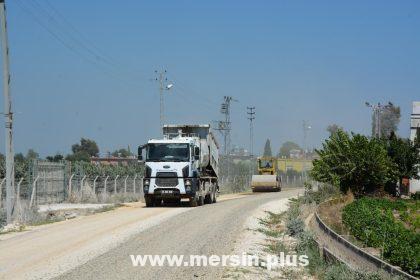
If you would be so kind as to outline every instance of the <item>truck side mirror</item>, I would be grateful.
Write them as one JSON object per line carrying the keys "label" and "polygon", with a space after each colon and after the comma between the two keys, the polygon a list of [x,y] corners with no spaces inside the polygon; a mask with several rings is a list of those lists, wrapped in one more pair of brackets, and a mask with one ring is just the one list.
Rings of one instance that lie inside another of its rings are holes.
{"label": "truck side mirror", "polygon": [[143,159],[142,154],[143,146],[139,146],[138,149],[138,157],[137,157],[139,161],[142,161]]}
{"label": "truck side mirror", "polygon": [[195,147],[194,150],[194,158],[197,160],[199,160],[200,156],[200,148],[199,147]]}

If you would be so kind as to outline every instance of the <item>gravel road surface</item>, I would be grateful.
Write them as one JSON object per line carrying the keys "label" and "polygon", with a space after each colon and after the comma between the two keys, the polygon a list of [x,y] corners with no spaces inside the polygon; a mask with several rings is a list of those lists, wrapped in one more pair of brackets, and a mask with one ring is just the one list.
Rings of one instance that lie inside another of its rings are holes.
{"label": "gravel road surface", "polygon": [[226,255],[233,254],[235,243],[243,230],[243,226],[247,218],[262,205],[270,201],[296,196],[302,190],[291,189],[276,193],[264,193],[249,195],[243,198],[222,201],[215,204],[195,208],[189,211],[182,212],[163,222],[134,235],[119,246],[108,251],[75,268],[60,276],[56,279],[221,279],[224,268],[220,266],[216,267],[205,266],[197,267],[171,267],[133,266],[129,255],[182,255],[186,256],[193,255]]}

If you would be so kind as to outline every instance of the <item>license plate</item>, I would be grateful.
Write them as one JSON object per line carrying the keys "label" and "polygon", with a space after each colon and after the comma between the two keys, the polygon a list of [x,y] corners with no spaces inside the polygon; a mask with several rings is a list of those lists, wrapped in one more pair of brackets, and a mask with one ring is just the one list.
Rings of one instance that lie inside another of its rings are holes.
{"label": "license plate", "polygon": [[164,194],[173,194],[173,191],[171,190],[162,190],[161,193]]}

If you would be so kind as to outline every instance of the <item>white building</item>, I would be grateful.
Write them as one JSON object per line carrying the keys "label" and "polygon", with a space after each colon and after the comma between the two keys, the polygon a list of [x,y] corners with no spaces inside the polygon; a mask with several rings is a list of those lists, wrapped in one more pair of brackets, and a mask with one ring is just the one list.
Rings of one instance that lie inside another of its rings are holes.
{"label": "white building", "polygon": [[[413,102],[413,107],[411,116],[410,127],[410,140],[413,142],[420,131],[420,102],[416,101],[418,102]],[[418,180],[412,179],[414,180],[410,180],[410,192],[413,193],[420,191],[420,180]]]}

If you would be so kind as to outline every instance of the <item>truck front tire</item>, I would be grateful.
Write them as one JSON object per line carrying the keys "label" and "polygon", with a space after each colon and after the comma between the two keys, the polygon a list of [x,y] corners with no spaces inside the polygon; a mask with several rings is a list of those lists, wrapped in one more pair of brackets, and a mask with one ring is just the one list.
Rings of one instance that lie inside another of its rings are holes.
{"label": "truck front tire", "polygon": [[213,201],[212,194],[213,192],[205,196],[204,203],[207,204],[211,204]]}
{"label": "truck front tire", "polygon": [[212,193],[212,202],[215,203],[217,202],[217,191],[215,188],[214,191]]}
{"label": "truck front tire", "polygon": [[189,201],[190,208],[191,207],[197,207],[198,205],[198,201],[196,196],[192,197],[191,197]]}
{"label": "truck front tire", "polygon": [[200,206],[204,205],[204,197],[203,196],[199,196],[198,201],[198,205]]}
{"label": "truck front tire", "polygon": [[146,208],[147,207],[152,207],[154,206],[154,202],[153,198],[149,197],[145,197]]}

